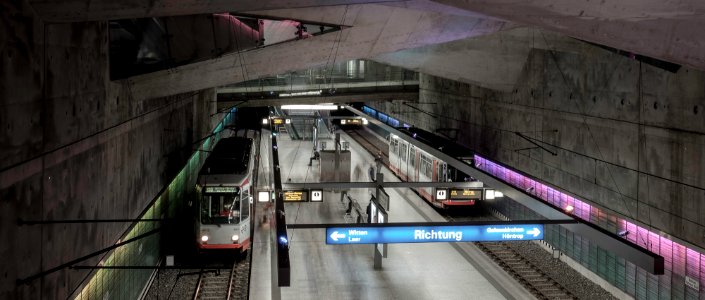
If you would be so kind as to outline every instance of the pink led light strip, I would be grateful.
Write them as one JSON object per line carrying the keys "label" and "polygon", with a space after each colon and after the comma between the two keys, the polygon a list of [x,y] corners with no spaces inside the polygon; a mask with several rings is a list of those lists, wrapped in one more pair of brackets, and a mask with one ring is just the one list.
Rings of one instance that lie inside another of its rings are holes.
{"label": "pink led light strip", "polygon": [[478,155],[474,155],[476,167],[520,189],[527,190],[533,186],[532,194],[541,199],[556,206],[565,208],[569,205],[574,206],[573,215],[591,223],[591,211],[593,217],[615,219],[619,227],[618,231],[629,230],[625,238],[647,249],[664,257],[665,263],[665,269],[679,275],[699,279],[702,291],[705,280],[705,255],[667,238],[660,236],[656,233],[626,220],[612,215],[547,185],[488,160]]}

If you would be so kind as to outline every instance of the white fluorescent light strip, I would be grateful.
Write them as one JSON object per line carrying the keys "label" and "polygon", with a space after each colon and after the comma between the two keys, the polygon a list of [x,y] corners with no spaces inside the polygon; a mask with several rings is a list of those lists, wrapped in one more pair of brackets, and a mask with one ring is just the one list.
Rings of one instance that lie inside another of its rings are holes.
{"label": "white fluorescent light strip", "polygon": [[281,109],[286,110],[337,110],[339,106],[335,105],[283,105],[282,104]]}
{"label": "white fluorescent light strip", "polygon": [[279,97],[288,97],[307,96],[317,96],[322,94],[322,90],[318,90],[316,91],[305,91],[299,92],[283,93],[279,94]]}

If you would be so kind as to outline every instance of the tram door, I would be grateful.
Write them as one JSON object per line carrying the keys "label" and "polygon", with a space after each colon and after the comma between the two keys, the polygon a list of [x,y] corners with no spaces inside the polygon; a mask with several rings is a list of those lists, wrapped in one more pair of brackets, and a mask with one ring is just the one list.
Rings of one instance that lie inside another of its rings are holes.
{"label": "tram door", "polygon": [[409,150],[409,156],[408,160],[409,164],[409,180],[407,181],[419,181],[418,178],[418,172],[416,154],[416,148],[410,145]]}
{"label": "tram door", "polygon": [[438,175],[438,182],[447,182],[448,180],[447,168],[447,164],[445,162],[441,163],[439,162],[437,165],[436,175],[437,173]]}
{"label": "tram door", "polygon": [[249,218],[250,214],[251,204],[251,198],[247,192],[246,192],[241,199],[240,208],[240,223],[241,221],[240,231],[241,241],[246,239],[250,237],[250,227],[251,223]]}
{"label": "tram door", "polygon": [[403,179],[408,181],[410,173],[408,167],[408,158],[407,160],[408,152],[408,144],[404,142],[400,142],[402,143],[399,143],[399,151],[400,161],[399,165],[401,174]]}
{"label": "tram door", "polygon": [[389,135],[389,163],[396,171],[394,172],[398,172],[401,173],[398,150],[399,148],[399,140],[395,138],[392,137],[392,135]]}

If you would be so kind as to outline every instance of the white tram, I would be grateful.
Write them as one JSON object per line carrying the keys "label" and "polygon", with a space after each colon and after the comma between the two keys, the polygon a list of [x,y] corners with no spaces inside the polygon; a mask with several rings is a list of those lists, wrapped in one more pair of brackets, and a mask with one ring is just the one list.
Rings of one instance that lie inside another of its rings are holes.
{"label": "white tram", "polygon": [[250,245],[253,180],[254,165],[256,153],[253,137],[242,137],[236,136],[221,139],[213,149],[199,173],[196,187],[199,195],[197,226],[197,244],[200,251],[213,250],[235,250],[246,251]]}
{"label": "white tram", "polygon": [[[416,190],[422,197],[433,205],[440,208],[447,208],[457,206],[471,206],[484,199],[484,196],[482,191],[483,183],[461,173],[450,166],[445,162],[427,153],[395,135],[391,135],[387,137],[389,144],[389,166],[392,171],[404,181],[419,182],[448,182],[448,187],[442,188],[434,188],[430,187],[416,188]],[[469,181],[469,187],[458,189],[452,188],[454,181]]]}

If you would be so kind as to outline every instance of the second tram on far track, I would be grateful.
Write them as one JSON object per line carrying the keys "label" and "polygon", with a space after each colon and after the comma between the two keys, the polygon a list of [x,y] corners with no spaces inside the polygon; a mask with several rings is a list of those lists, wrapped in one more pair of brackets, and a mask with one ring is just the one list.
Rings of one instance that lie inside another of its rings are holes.
{"label": "second tram on far track", "polygon": [[[483,183],[475,180],[439,159],[395,135],[389,135],[388,139],[389,145],[389,168],[404,181],[421,182],[447,182],[449,187],[441,188],[426,187],[415,189],[423,198],[436,207],[443,208],[471,206],[484,199],[483,190]],[[469,150],[465,149],[450,141],[438,137],[432,134],[416,128],[396,128],[408,135],[429,145],[439,146],[446,151],[455,151],[461,153],[469,153]],[[465,188],[453,188],[453,182],[460,182],[470,181]]]}

